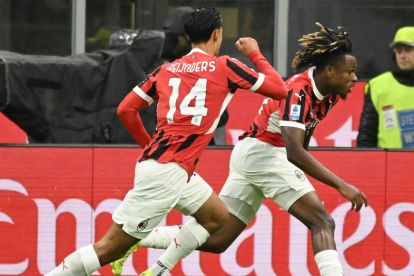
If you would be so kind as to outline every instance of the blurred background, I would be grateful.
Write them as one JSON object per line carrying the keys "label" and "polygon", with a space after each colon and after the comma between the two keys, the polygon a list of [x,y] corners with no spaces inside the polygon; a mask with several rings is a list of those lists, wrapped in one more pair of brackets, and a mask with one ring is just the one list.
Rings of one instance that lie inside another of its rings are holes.
{"label": "blurred background", "polygon": [[389,50],[388,46],[397,28],[406,25],[413,25],[414,2],[407,0],[367,0],[363,1],[353,0],[339,0],[335,1],[325,0],[213,0],[86,0],[0,0],[0,49],[26,54],[58,55],[63,56],[108,48],[108,41],[110,34],[123,28],[138,29],[160,29],[169,11],[175,7],[184,6],[198,7],[205,6],[216,6],[222,11],[225,34],[222,53],[239,56],[232,45],[237,38],[243,36],[252,36],[257,38],[266,57],[273,62],[284,76],[292,73],[289,64],[297,48],[297,40],[301,35],[315,30],[314,22],[317,20],[328,26],[345,26],[351,35],[355,53],[359,59],[359,79],[368,79],[391,67],[391,59],[386,59]]}

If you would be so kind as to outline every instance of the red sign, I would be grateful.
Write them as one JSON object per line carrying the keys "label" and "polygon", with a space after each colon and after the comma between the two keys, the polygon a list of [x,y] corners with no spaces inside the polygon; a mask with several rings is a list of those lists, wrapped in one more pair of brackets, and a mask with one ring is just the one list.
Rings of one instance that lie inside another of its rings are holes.
{"label": "red sign", "polygon": [[[131,148],[68,148],[0,147],[0,245],[0,275],[42,275],[48,272],[68,254],[77,248],[90,243],[102,236],[111,223],[111,214],[132,184],[135,161],[139,150]],[[334,217],[336,224],[335,236],[339,253],[346,275],[414,275],[414,191],[412,187],[414,154],[409,152],[364,151],[312,151],[313,155],[347,181],[361,188],[368,195],[370,207],[362,209],[360,214],[350,212],[350,204],[334,190],[316,181],[312,180],[326,208]],[[272,202],[267,200],[252,223],[226,252],[220,255],[195,252],[179,264],[174,270],[174,275],[318,275],[307,229]],[[230,149],[209,149],[203,154],[197,170],[218,192],[228,173],[228,164]],[[161,251],[140,249],[125,265],[125,275],[136,275],[154,262]],[[166,218],[166,224],[182,223],[185,218],[176,211]],[[109,266],[100,270],[101,275],[111,275]]]}
{"label": "red sign", "polygon": [[4,115],[0,112],[0,143],[8,143],[23,144],[27,144],[28,142],[27,136],[25,132],[18,127],[15,123],[11,121]]}

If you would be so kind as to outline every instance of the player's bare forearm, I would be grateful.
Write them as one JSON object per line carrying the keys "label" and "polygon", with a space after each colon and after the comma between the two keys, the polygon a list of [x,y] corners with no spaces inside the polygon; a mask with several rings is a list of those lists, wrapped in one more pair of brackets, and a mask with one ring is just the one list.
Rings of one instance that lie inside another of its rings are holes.
{"label": "player's bare forearm", "polygon": [[346,185],[346,182],[344,181],[335,174],[328,169],[316,159],[303,147],[304,135],[304,130],[292,127],[282,127],[282,133],[286,148],[288,160],[294,164],[305,172],[309,175],[322,182],[336,189],[340,188],[341,186]]}
{"label": "player's bare forearm", "polygon": [[322,182],[336,189],[339,193],[350,201],[352,205],[351,209],[358,212],[362,207],[363,205],[368,206],[368,200],[365,194],[357,188],[347,183],[332,172],[323,165],[309,153],[305,149],[302,145],[304,140],[304,131],[300,129],[291,127],[282,127],[282,133],[286,148],[288,160],[304,171],[309,175]]}
{"label": "player's bare forearm", "polygon": [[299,149],[297,145],[292,148],[286,147],[288,159],[291,162],[301,169],[309,175],[318,180],[338,190],[341,186],[346,185],[346,182],[344,181],[331,171],[328,169],[316,159],[300,145]]}

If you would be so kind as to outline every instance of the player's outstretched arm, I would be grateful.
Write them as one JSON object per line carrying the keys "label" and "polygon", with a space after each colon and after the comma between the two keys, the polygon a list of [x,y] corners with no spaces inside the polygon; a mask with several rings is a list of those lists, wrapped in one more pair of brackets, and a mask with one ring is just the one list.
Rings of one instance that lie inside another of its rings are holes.
{"label": "player's outstretched arm", "polygon": [[264,75],[263,81],[257,88],[256,92],[265,96],[276,100],[280,100],[286,98],[287,94],[287,87],[286,87],[283,79],[275,69],[271,66],[267,60],[261,53],[258,44],[256,40],[250,37],[245,37],[237,40],[235,44],[236,48],[252,62],[257,67],[258,71]]}
{"label": "player's outstretched arm", "polygon": [[352,204],[352,210],[359,211],[363,205],[367,206],[368,204],[367,198],[364,193],[354,186],[347,183],[331,171],[324,166],[304,149],[303,145],[305,134],[303,129],[292,127],[282,127],[281,130],[287,153],[288,160],[308,174],[318,180],[334,188],[343,196],[349,200]]}
{"label": "player's outstretched arm", "polygon": [[145,128],[143,124],[138,111],[142,108],[147,107],[148,103],[145,101],[134,92],[130,92],[121,102],[117,110],[117,114],[120,120],[134,139],[142,148],[147,144],[150,139],[150,137]]}

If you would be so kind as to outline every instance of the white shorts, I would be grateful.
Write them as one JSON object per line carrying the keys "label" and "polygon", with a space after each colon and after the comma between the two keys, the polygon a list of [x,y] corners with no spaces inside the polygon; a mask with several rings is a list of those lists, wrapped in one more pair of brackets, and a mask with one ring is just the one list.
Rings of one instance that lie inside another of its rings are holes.
{"label": "white shorts", "polygon": [[129,191],[120,205],[113,214],[112,218],[115,223],[123,225],[122,229],[130,235],[140,239],[144,238],[162,221],[172,208],[176,208],[186,214],[191,214],[198,210],[199,207],[206,202],[212,192],[211,187],[198,175],[191,177],[191,181],[187,183],[188,175],[186,171],[176,163],[160,163],[151,159],[137,163],[135,170],[134,188]]}
{"label": "white shorts", "polygon": [[237,143],[232,152],[230,162],[230,173],[220,193],[220,197],[226,204],[230,212],[247,224],[251,221],[263,202],[264,198],[270,198],[282,208],[288,210],[293,203],[305,194],[314,190],[312,185],[303,172],[303,171],[287,160],[286,152],[285,148],[277,147],[253,138],[245,138]]}
{"label": "white shorts", "polygon": [[191,177],[189,182],[185,184],[185,185],[180,198],[178,202],[174,207],[174,209],[178,210],[185,215],[192,215],[206,202],[213,192],[213,190],[209,184],[199,175],[197,173],[193,173],[192,177]]}

